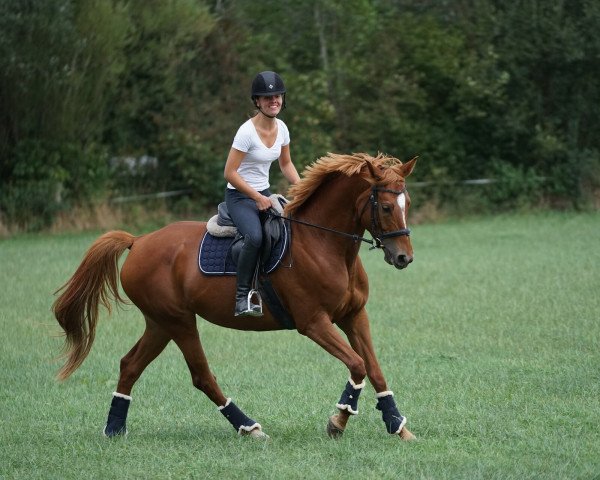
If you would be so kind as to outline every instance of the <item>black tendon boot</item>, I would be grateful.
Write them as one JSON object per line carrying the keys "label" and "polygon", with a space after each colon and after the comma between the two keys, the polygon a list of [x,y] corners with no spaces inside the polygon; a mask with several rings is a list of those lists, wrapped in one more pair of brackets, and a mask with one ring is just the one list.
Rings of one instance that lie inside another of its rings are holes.
{"label": "black tendon boot", "polygon": [[[244,243],[240,252],[237,264],[237,280],[235,316],[245,315],[252,316],[262,316],[262,302],[259,294],[256,290],[252,290],[252,283],[257,263],[259,252],[259,248],[253,246],[249,241],[248,237],[246,236]],[[254,295],[258,296],[259,304],[253,304],[251,300]]]}
{"label": "black tendon boot", "polygon": [[111,404],[106,425],[103,432],[106,437],[114,437],[118,435],[127,435],[126,421],[127,415],[131,400],[130,396],[114,392]]}

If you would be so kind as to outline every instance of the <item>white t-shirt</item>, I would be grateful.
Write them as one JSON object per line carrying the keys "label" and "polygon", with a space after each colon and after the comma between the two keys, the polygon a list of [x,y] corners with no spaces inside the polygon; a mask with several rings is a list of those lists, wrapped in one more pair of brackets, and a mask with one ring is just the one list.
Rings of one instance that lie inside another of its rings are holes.
{"label": "white t-shirt", "polygon": [[[279,159],[282,147],[290,144],[290,137],[288,128],[282,120],[276,119],[278,129],[276,138],[274,143],[269,149],[261,140],[251,119],[241,125],[236,134],[233,141],[232,147],[242,152],[246,153],[237,171],[244,180],[253,188],[258,191],[261,191],[269,188],[269,171],[272,162]],[[233,190],[234,186],[228,183],[227,187]]]}

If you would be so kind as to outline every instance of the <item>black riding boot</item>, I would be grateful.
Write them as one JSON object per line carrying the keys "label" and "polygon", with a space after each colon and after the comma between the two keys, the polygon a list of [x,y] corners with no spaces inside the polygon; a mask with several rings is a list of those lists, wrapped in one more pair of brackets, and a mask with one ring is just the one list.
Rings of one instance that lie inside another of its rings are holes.
{"label": "black riding boot", "polygon": [[[254,316],[262,316],[262,303],[260,300],[260,296],[256,290],[252,290],[252,283],[256,267],[259,254],[259,248],[254,247],[246,238],[240,252],[237,264],[237,282],[236,297],[235,316],[245,315]],[[260,304],[252,304],[251,299],[253,295],[257,295],[259,299]]]}

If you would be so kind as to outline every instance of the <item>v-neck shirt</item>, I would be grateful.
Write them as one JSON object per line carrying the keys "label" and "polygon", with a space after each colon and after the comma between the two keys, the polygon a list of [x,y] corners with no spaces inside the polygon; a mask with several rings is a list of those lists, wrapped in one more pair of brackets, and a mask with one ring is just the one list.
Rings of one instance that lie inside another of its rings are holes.
{"label": "v-neck shirt", "polygon": [[[271,163],[280,158],[282,147],[290,144],[290,136],[289,131],[285,123],[281,120],[276,118],[278,130],[274,143],[269,147],[264,144],[260,137],[252,120],[250,119],[240,126],[233,140],[232,147],[246,154],[243,159],[237,171],[244,180],[253,188],[258,191],[262,191],[270,187],[269,172]],[[228,183],[227,188],[234,189],[233,185]]]}

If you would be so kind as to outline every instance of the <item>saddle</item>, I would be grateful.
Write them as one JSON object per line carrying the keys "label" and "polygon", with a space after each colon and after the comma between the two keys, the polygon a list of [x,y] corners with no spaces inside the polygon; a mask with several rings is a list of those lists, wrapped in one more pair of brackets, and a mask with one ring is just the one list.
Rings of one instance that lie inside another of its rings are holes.
{"label": "saddle", "polygon": [[[202,239],[199,249],[198,264],[201,272],[207,275],[235,275],[237,259],[244,239],[238,232],[229,214],[225,202],[218,205],[218,213],[211,218],[207,224],[207,232]],[[284,329],[295,329],[295,323],[292,317],[283,305],[271,281],[267,275],[278,267],[290,244],[291,233],[283,218],[271,215],[266,215],[261,219],[263,226],[263,243],[261,247],[260,262],[260,269],[262,274],[255,278],[260,296],[264,298],[274,316]],[[283,206],[288,202],[282,195],[273,195],[270,197],[273,211],[279,215],[283,215]]]}
{"label": "saddle", "polygon": [[[207,222],[207,233],[201,243],[199,255],[199,265],[202,272],[209,275],[233,275],[237,272],[235,267],[243,242],[243,237],[239,233],[229,214],[225,201],[217,207],[218,213]],[[283,208],[287,201],[282,195],[271,195],[272,211],[275,215],[261,214],[261,221],[263,225],[263,242],[261,247],[260,260],[262,273],[270,273],[277,267],[286,251],[289,244],[289,232],[285,221],[279,217],[283,212]]]}

